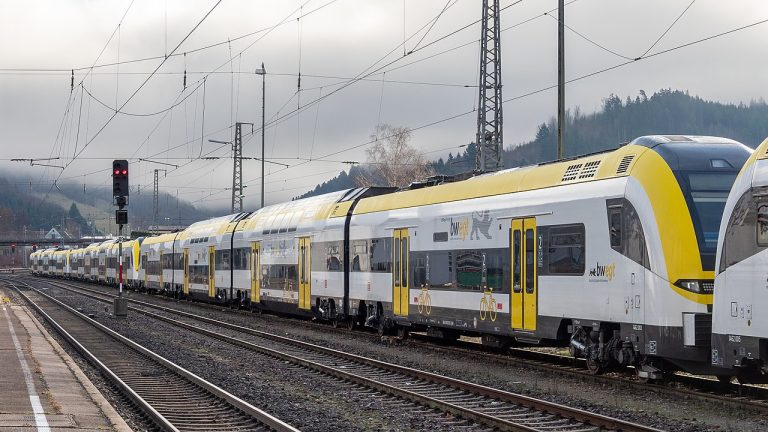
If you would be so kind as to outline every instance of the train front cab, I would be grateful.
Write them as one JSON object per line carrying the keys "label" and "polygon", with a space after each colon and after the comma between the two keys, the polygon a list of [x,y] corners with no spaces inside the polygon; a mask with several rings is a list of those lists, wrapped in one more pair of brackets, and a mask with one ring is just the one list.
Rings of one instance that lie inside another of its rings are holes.
{"label": "train front cab", "polygon": [[[657,370],[683,369],[695,373],[713,373],[708,363],[710,349],[715,260],[719,226],[728,194],[739,171],[750,155],[750,149],[735,141],[713,137],[677,136],[654,136],[636,139],[632,144],[649,148],[638,160],[627,189],[627,201],[635,207],[644,234],[649,262],[640,282],[634,279],[642,274],[633,274],[626,281],[633,285],[645,284],[634,289],[637,294],[624,298],[629,308],[637,312],[629,323],[621,323],[621,333],[625,342],[632,341],[636,354],[641,354],[640,378],[658,378]],[[647,201],[632,193],[631,186],[636,182],[647,196]],[[622,361],[629,353],[619,349],[614,357]],[[609,209],[609,222],[612,233],[614,228]],[[624,245],[624,256],[632,249]]]}
{"label": "train front cab", "polygon": [[768,296],[766,292],[768,273],[768,185],[768,138],[755,151],[742,170],[729,196],[721,226],[717,254],[717,274],[715,280],[715,292],[711,360],[712,364],[720,369],[723,376],[736,376],[740,382],[768,382],[768,313]]}

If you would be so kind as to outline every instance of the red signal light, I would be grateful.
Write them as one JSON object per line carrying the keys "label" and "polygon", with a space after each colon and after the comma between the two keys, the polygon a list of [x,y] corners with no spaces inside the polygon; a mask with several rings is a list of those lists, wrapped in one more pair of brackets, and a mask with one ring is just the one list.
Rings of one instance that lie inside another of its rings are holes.
{"label": "red signal light", "polygon": [[114,175],[118,175],[120,174],[120,170],[116,169],[114,172]]}
{"label": "red signal light", "polygon": [[122,175],[127,175],[128,173],[129,172],[125,169],[122,170]]}

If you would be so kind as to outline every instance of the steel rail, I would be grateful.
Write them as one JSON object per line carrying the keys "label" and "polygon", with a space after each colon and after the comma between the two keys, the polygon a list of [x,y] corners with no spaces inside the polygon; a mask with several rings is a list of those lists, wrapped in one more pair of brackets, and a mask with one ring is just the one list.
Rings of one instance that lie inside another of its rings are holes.
{"label": "steel rail", "polygon": [[[134,304],[255,336],[376,368],[405,375],[490,398],[521,406],[599,428],[619,431],[634,432],[659,431],[656,429],[555,403],[484,386],[461,380],[365,357],[313,344],[186,312],[133,299],[128,300]],[[131,310],[244,348],[256,351],[352,382],[377,389],[402,398],[480,422],[503,430],[528,431],[542,430],[522,425],[473,410],[380,382],[371,380],[352,373],[239,339],[150,312],[140,308],[129,306]],[[74,288],[61,288],[104,302],[111,302],[112,296],[107,293],[80,287]],[[97,292],[96,295],[81,292],[83,291]]]}
{"label": "steel rail", "polygon": [[[191,382],[212,395],[219,398],[273,430],[279,432],[299,432],[299,430],[217,386],[146,348],[99,323],[62,302],[22,281],[18,281],[34,291],[83,321],[111,337],[117,341],[156,362],[178,375]],[[86,358],[90,361],[112,381],[162,428],[169,431],[179,431],[176,427],[138,394],[114,372],[87,349],[73,336],[68,332],[14,283],[6,279],[2,280],[13,287],[35,310]]]}

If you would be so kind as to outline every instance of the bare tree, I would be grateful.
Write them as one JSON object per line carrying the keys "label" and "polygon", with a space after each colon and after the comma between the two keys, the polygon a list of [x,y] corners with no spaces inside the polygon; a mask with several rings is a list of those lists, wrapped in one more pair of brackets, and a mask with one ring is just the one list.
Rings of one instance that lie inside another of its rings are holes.
{"label": "bare tree", "polygon": [[435,174],[433,169],[422,153],[409,144],[411,137],[411,130],[406,127],[396,127],[386,124],[379,124],[370,138],[376,142],[366,150],[367,156],[368,174],[357,177],[358,186],[369,186],[374,185],[404,187],[414,181],[422,179]]}

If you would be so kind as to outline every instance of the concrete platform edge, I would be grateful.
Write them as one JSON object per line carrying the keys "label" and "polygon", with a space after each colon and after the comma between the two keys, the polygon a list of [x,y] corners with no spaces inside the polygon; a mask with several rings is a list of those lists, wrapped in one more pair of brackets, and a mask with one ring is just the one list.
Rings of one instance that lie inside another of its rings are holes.
{"label": "concrete platform edge", "polygon": [[[102,394],[93,384],[69,355],[48,332],[48,331],[29,310],[25,305],[18,308],[10,308],[15,314],[20,309],[24,311],[27,316],[34,324],[45,339],[74,375],[89,396],[99,408],[112,425],[117,432],[132,432],[132,430],[115,410]],[[19,317],[20,320],[24,326],[24,320]]]}

